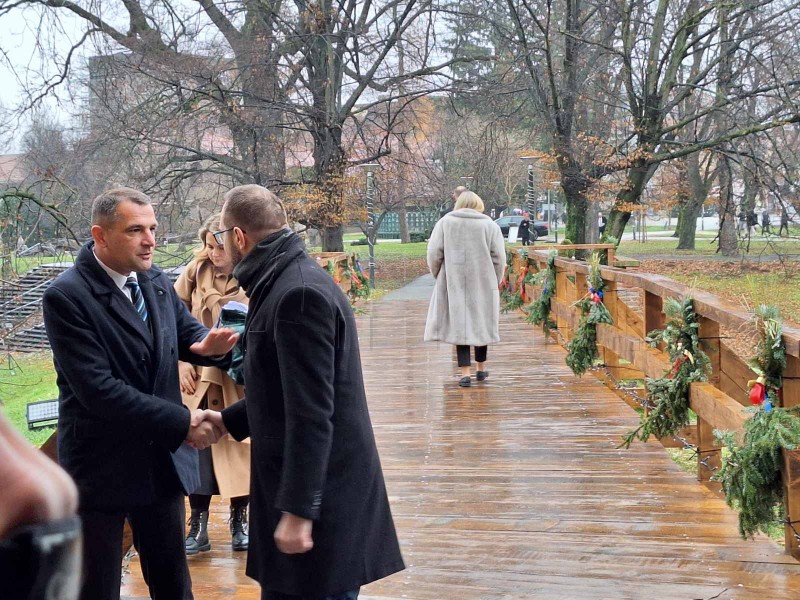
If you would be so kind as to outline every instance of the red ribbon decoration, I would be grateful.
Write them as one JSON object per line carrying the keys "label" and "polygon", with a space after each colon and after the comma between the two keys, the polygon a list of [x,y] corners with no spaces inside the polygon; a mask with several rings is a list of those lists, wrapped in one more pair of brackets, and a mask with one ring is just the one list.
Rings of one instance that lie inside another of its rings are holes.
{"label": "red ribbon decoration", "polygon": [[524,287],[524,279],[527,273],[528,269],[527,267],[524,267],[521,272],[517,280],[516,287],[520,292],[520,297],[524,304],[527,302],[527,299]]}
{"label": "red ribbon decoration", "polygon": [[766,398],[765,378],[762,376],[756,380],[747,382],[751,385],[749,395],[752,405],[761,405]]}

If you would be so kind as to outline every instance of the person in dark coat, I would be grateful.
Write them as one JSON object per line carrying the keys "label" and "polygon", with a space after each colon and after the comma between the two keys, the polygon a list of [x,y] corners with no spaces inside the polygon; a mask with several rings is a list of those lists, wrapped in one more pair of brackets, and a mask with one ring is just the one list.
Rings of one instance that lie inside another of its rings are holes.
{"label": "person in dark coat", "polygon": [[789,235],[789,218],[788,211],[786,206],[782,206],[781,218],[780,221],[779,236],[783,236],[782,235],[785,228],[787,236]]}
{"label": "person in dark coat", "polygon": [[246,573],[262,585],[262,599],[354,600],[361,586],[404,569],[366,402],[355,320],[349,301],[327,272],[308,256],[302,240],[287,227],[286,213],[279,198],[261,186],[249,185],[231,189],[226,195],[218,235],[235,266],[234,275],[251,299],[244,336],[245,399],[222,411],[221,420],[234,439],[252,438],[250,542]]}
{"label": "person in dark coat", "polygon": [[763,235],[771,232],[770,227],[770,219],[769,214],[765,208],[761,215],[761,234]]}
{"label": "person in dark coat", "polygon": [[521,238],[522,245],[526,246],[530,244],[530,222],[528,213],[524,213],[522,221],[520,223],[518,231]]}
{"label": "person in dark coat", "polygon": [[167,275],[151,265],[157,224],[149,198],[134,189],[118,188],[99,195],[92,207],[92,241],[81,248],[74,264],[46,290],[43,300],[44,320],[53,355],[59,391],[58,448],[59,462],[77,484],[84,538],[82,600],[107,600],[120,598],[123,523],[128,518],[151,597],[178,600],[193,598],[184,548],[184,495],[193,491],[199,483],[197,447],[206,447],[220,436],[203,411],[190,412],[181,402],[177,360],[201,364],[225,366],[229,358],[209,358],[225,356],[239,337],[229,329],[208,330],[195,320],[177,296]]}

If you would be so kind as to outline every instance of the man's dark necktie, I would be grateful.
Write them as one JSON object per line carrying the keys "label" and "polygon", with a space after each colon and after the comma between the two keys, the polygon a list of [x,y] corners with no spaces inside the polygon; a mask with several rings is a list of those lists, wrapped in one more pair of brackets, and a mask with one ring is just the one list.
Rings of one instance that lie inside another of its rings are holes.
{"label": "man's dark necktie", "polygon": [[135,276],[129,276],[125,285],[131,290],[131,300],[134,307],[144,322],[148,323],[148,314],[143,295],[137,279]]}

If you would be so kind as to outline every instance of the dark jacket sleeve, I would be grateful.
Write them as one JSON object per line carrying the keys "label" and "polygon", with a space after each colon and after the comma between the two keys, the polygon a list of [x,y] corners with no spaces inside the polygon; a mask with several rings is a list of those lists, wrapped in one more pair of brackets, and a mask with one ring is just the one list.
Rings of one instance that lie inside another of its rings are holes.
{"label": "dark jacket sleeve", "polygon": [[224,409],[221,413],[225,426],[231,436],[238,441],[242,441],[250,436],[249,424],[246,406],[246,398],[242,398],[241,400]]}
{"label": "dark jacket sleeve", "polygon": [[142,392],[113,375],[106,348],[99,342],[95,328],[88,322],[83,313],[65,293],[52,286],[44,293],[43,310],[46,330],[60,375],[64,377],[79,402],[94,415],[113,423],[120,423],[133,432],[160,440],[172,451],[176,451],[184,441],[189,430],[190,414],[185,407]]}
{"label": "dark jacket sleeve", "polygon": [[201,366],[211,366],[226,369],[231,365],[231,353],[218,357],[206,357],[195,354],[189,349],[191,345],[204,339],[209,330],[192,316],[185,304],[174,289],[169,287],[176,316],[176,327],[178,335],[178,348],[179,360]]}
{"label": "dark jacket sleeve", "polygon": [[333,435],[335,332],[335,315],[333,305],[318,291],[309,287],[299,287],[286,293],[277,307],[275,330],[276,347],[284,400],[285,420],[284,457],[281,478],[275,504],[276,509],[314,520],[319,516]]}

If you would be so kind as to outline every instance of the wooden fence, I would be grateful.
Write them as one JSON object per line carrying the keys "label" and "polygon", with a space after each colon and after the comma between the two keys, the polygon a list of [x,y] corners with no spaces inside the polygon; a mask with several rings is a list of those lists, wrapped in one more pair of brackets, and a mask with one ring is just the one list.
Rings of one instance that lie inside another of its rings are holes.
{"label": "wooden fence", "polygon": [[[712,363],[712,371],[708,383],[691,383],[690,400],[691,408],[697,415],[697,424],[674,437],[689,441],[698,448],[697,478],[719,492],[720,484],[709,480],[721,464],[721,451],[713,433],[714,429],[733,431],[741,438],[744,422],[751,416],[747,382],[757,377],[733,347],[733,332],[746,330],[752,326],[752,315],[734,304],[709,293],[694,289],[663,276],[636,272],[614,267],[601,267],[601,273],[605,284],[604,301],[614,320],[613,325],[597,325],[597,341],[604,368],[594,372],[631,404],[629,395],[616,384],[620,381],[663,377],[672,365],[666,352],[650,347],[644,339],[649,330],[664,328],[665,318],[661,308],[667,298],[692,298],[699,321],[702,344]],[[587,278],[590,269],[587,263],[565,258],[556,258],[556,290],[551,302],[551,316],[558,326],[558,333],[551,332],[553,339],[564,345],[571,337],[581,315],[574,303],[588,293]],[[785,528],[785,548],[794,558],[800,559],[800,501],[800,451],[784,452],[783,471],[784,495],[787,517]],[[800,329],[784,326],[787,361],[782,390],[782,406],[791,407],[800,404]],[[547,268],[547,250],[535,247],[513,249],[509,279],[514,282],[524,266],[533,273]],[[537,298],[540,292],[537,286],[526,284],[527,298]],[[661,439],[666,447],[684,447],[673,440]],[[609,256],[609,264],[615,264],[614,256]]]}

